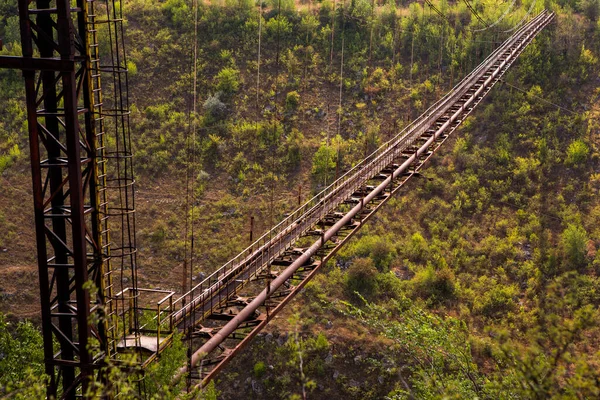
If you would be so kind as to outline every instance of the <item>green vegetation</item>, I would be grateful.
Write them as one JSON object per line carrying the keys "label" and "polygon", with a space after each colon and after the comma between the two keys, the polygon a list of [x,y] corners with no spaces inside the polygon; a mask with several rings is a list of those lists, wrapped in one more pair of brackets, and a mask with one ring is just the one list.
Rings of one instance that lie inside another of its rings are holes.
{"label": "green vegetation", "polygon": [[[317,275],[287,312],[298,317],[274,319],[267,331],[219,375],[219,381],[202,395],[208,398],[238,398],[241,392],[260,398],[368,398],[410,399],[466,398],[499,399],[598,398],[600,275],[600,174],[595,169],[600,148],[599,117],[600,31],[598,1],[545,1],[559,16],[524,52],[504,78],[511,86],[499,83],[434,157],[420,178],[412,179]],[[248,219],[255,216],[255,237],[317,191],[328,185],[426,109],[483,59],[521,18],[532,3],[526,0],[494,29],[483,29],[463,2],[434,1],[447,20],[417,2],[265,1],[260,17],[258,5],[247,0],[200,4],[198,53],[197,114],[191,116],[193,17],[189,0],[124,0],[130,80],[132,137],[136,165],[140,286],[180,288],[186,216],[195,216],[194,274],[210,272],[248,245]],[[0,310],[17,312],[15,304],[36,303],[37,287],[14,289],[11,282],[34,282],[34,253],[27,138],[21,77],[16,71],[0,70],[0,181],[7,195],[0,198],[0,268]],[[43,396],[42,353],[38,335],[30,323],[10,325],[0,319],[0,388],[28,399]],[[185,347],[178,341],[149,372],[148,393],[156,398],[175,398],[177,389],[168,387],[168,378],[185,357]],[[0,37],[4,37],[4,55],[19,55],[17,10],[13,1],[0,0]],[[487,22],[495,21],[506,8],[489,0],[472,3]],[[191,167],[195,203],[187,215],[185,208],[187,167]],[[128,391],[128,379],[119,369],[111,369],[112,379]],[[258,65],[258,32],[261,26],[261,61]]]}
{"label": "green vegetation", "polygon": [[10,392],[12,398],[19,399],[31,399],[42,398],[45,394],[45,379],[43,361],[44,357],[42,340],[39,331],[29,322],[22,322],[15,324],[9,323],[4,315],[0,313],[0,393],[3,397]]}
{"label": "green vegetation", "polygon": [[[29,322],[20,322],[14,326],[6,320],[4,315],[0,313],[0,395],[13,399],[42,399],[46,396],[42,337],[39,331]],[[176,386],[171,385],[172,378],[175,373],[185,362],[187,350],[181,340],[181,336],[176,335],[171,346],[161,353],[159,361],[154,363],[144,371],[145,379],[145,393],[148,399],[169,399],[182,398],[180,392],[185,381]],[[88,395],[93,398],[105,395],[114,395],[118,393],[120,397],[127,399],[135,399],[139,398],[136,375],[140,373],[132,360],[121,359],[120,363],[124,368],[111,365],[104,367],[107,371],[109,378],[107,383],[95,382],[90,386]],[[216,399],[217,392],[213,384],[203,391],[183,398],[201,398],[207,400]]]}

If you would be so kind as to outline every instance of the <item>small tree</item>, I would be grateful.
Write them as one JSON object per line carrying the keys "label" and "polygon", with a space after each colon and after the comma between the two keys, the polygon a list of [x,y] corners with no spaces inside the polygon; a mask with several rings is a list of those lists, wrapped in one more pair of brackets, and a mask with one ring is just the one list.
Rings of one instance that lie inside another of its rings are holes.
{"label": "small tree", "polygon": [[42,337],[41,333],[29,322],[21,322],[13,326],[5,319],[4,315],[0,314],[0,396],[13,392],[9,397],[13,398],[35,398],[34,394],[44,393],[45,380],[43,359],[44,361]]}
{"label": "small tree", "polygon": [[221,92],[219,92],[214,95],[210,95],[204,103],[203,107],[206,116],[209,120],[209,122],[219,120],[225,117],[227,109],[227,106],[220,100]]}
{"label": "small tree", "polygon": [[587,158],[589,151],[589,149],[586,143],[579,139],[577,139],[570,144],[567,150],[567,155],[565,163],[569,165],[577,165],[583,163]]}
{"label": "small tree", "polygon": [[299,104],[300,100],[300,96],[298,92],[296,91],[292,91],[287,93],[286,98],[286,109],[290,111],[296,110]]}
{"label": "small tree", "polygon": [[218,72],[216,79],[216,90],[224,93],[229,95],[234,93],[238,91],[240,86],[240,72],[237,68],[227,67]]}
{"label": "small tree", "polygon": [[299,165],[302,157],[302,142],[304,141],[304,137],[302,133],[297,129],[293,128],[288,136],[286,141],[287,147],[287,160],[290,166],[294,168]]}
{"label": "small tree", "polygon": [[336,164],[336,152],[334,148],[330,146],[323,142],[317,151],[314,155],[313,160],[312,172],[314,177],[316,178],[318,182],[329,181],[333,175],[335,170]]}
{"label": "small tree", "polygon": [[582,226],[574,224],[569,224],[562,234],[562,247],[565,260],[571,268],[580,268],[585,265],[586,249],[586,245],[588,240],[586,231]]}

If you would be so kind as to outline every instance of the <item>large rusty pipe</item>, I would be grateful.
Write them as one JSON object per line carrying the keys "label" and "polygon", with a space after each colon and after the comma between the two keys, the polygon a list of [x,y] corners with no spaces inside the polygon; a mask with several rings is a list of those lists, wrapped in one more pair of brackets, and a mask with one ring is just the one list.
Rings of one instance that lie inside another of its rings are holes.
{"label": "large rusty pipe", "polygon": [[[308,262],[322,246],[326,242],[332,238],[341,228],[350,222],[352,218],[360,212],[364,204],[367,204],[383,191],[390,183],[394,179],[404,172],[416,159],[419,155],[426,151],[430,144],[446,129],[448,124],[444,124],[443,128],[440,128],[433,137],[426,142],[387,178],[364,198],[364,200],[355,206],[330,228],[324,233],[323,237],[317,240],[299,257],[276,278],[271,282],[270,293],[266,288],[201,347],[192,355],[191,364],[193,366],[197,365],[207,354],[211,352],[230,335],[262,305],[266,301],[268,294],[273,292],[279,288],[282,284],[292,276],[297,269]],[[181,368],[175,377],[176,382],[187,372],[187,366]]]}

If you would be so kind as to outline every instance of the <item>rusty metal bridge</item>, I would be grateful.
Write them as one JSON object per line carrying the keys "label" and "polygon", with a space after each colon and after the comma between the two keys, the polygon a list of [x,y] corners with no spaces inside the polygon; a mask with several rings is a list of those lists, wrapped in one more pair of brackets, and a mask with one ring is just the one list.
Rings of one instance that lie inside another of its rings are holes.
{"label": "rusty metal bridge", "polygon": [[[204,340],[192,357],[193,377],[207,382],[259,331],[284,307],[311,278],[365,223],[410,178],[415,175],[449,136],[473,110],[504,74],[530,42],[554,17],[553,13],[543,11],[511,36],[449,92],[399,133],[325,189],[296,210],[247,248],[174,302],[172,312],[165,317],[180,330],[184,325],[192,326],[188,334]],[[308,247],[296,244],[306,242],[307,238],[312,238]],[[179,373],[188,371],[186,366]]]}
{"label": "rusty metal bridge", "polygon": [[[195,350],[188,365],[179,370],[175,380],[187,373],[202,384],[209,380],[284,307],[334,254],[418,171],[495,85],[532,40],[555,16],[545,10],[518,29],[455,87],[398,134],[181,297],[175,298],[173,292],[137,288],[133,179],[128,122],[126,59],[123,48],[121,3],[111,0],[99,3],[108,10],[103,18],[95,9],[95,0],[56,0],[56,8],[48,1],[18,0],[23,57],[0,56],[0,67],[24,70],[27,100],[46,371],[49,377],[48,396],[66,398],[87,397],[90,378],[100,374],[107,360],[118,362],[123,351],[138,351],[145,366],[170,344],[174,331],[182,331],[190,340]],[[111,34],[111,62],[101,65],[98,55],[97,28],[104,23]],[[105,146],[105,125],[116,135],[116,148],[112,151]],[[108,217],[119,219],[121,231],[109,236]],[[108,79],[112,97],[102,97],[100,78]],[[153,317],[141,324],[139,319],[140,312],[152,312]],[[114,207],[107,203],[111,195],[122,200]],[[123,275],[128,275],[131,288],[124,284]],[[106,168],[120,172],[112,178]],[[94,289],[87,286],[90,280],[95,283]]]}

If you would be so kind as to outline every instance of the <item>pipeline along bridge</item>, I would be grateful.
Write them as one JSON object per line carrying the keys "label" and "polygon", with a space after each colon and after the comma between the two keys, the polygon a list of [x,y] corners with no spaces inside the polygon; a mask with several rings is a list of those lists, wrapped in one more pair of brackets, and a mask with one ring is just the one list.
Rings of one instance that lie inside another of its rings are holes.
{"label": "pipeline along bridge", "polygon": [[[188,365],[180,370],[176,378],[189,371],[192,377],[206,383],[294,297],[307,282],[411,177],[416,175],[426,162],[482,100],[539,32],[554,19],[554,13],[543,11],[513,34],[449,92],[403,130],[318,194],[292,213],[239,254],[159,312],[159,324],[169,323],[170,329],[180,329],[198,345]],[[296,245],[301,240],[305,242],[312,237],[310,247]],[[161,348],[160,335],[156,347]]]}

